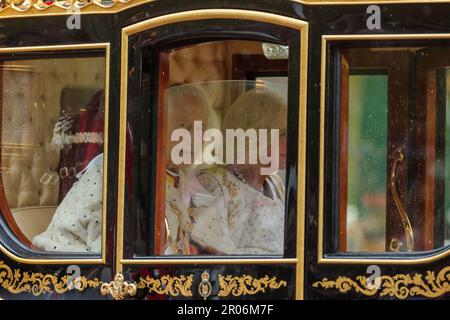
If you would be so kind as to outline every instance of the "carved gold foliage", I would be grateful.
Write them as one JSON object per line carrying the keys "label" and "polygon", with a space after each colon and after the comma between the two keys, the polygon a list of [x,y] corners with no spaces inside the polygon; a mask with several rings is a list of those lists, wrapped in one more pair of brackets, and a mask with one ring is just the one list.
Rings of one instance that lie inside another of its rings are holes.
{"label": "carved gold foliage", "polygon": [[3,261],[0,261],[0,286],[13,294],[26,293],[31,293],[35,296],[38,296],[47,293],[55,292],[61,294],[71,290],[76,290],[81,292],[88,288],[95,288],[101,285],[103,283],[97,279],[89,280],[85,276],[78,277],[72,280],[70,276],[66,275],[61,277],[53,274],[31,273],[23,272],[19,269],[12,270],[9,266],[5,265]]}
{"label": "carved gold foliage", "polygon": [[192,293],[191,288],[193,281],[193,275],[185,276],[186,275],[175,276],[165,275],[158,279],[147,276],[144,278],[141,277],[137,283],[137,288],[142,289],[147,289],[150,294],[152,292],[163,295],[177,296],[181,295],[185,297],[192,297]]}
{"label": "carved gold foliage", "polygon": [[378,294],[381,296],[388,296],[395,297],[399,299],[405,299],[414,296],[421,296],[429,298],[436,298],[450,292],[450,265],[436,273],[433,271],[427,271],[425,275],[417,273],[413,275],[407,274],[399,274],[392,276],[384,275],[380,277],[380,287],[372,287],[372,283],[369,284],[366,276],[357,276],[354,280],[348,277],[340,276],[334,280],[330,280],[326,278],[314,283],[313,287],[326,289],[336,289],[343,293],[353,291],[368,296],[374,296]]}
{"label": "carved gold foliage", "polygon": [[220,289],[218,296],[222,297],[226,297],[230,295],[230,294],[236,297],[243,295],[252,295],[256,294],[260,292],[266,292],[266,289],[272,289],[272,290],[287,286],[287,281],[279,280],[275,277],[264,276],[263,278],[256,279],[249,275],[235,276],[229,275],[225,276],[219,275],[218,277]]}

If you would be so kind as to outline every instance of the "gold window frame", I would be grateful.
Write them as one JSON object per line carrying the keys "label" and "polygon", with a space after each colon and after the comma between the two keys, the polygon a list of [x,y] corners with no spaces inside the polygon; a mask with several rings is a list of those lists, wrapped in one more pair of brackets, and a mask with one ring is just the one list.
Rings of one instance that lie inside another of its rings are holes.
{"label": "gold window frame", "polygon": [[[110,43],[93,43],[91,44],[80,44],[66,45],[44,46],[15,47],[7,48],[0,48],[0,54],[17,53],[28,53],[57,52],[76,51],[81,52],[85,50],[98,49],[105,50],[105,92],[104,139],[104,145],[103,149],[104,157],[103,162],[104,170],[102,196],[103,205],[102,210],[102,241],[100,258],[54,258],[50,259],[44,258],[23,258],[11,252],[4,246],[0,242],[0,251],[13,260],[20,263],[38,265],[38,264],[49,265],[76,264],[106,264],[106,224],[107,190],[108,136],[109,99],[110,62]],[[73,253],[64,253],[65,256],[69,256]]]}
{"label": "gold window frame", "polygon": [[[408,34],[394,35],[385,34],[383,35],[323,35],[321,49],[321,78],[320,82],[321,86],[320,101],[320,146],[319,169],[319,191],[318,226],[317,259],[318,264],[360,264],[411,265],[425,263],[429,263],[441,260],[450,255],[450,246],[441,247],[444,251],[437,253],[427,254],[427,251],[418,251],[414,253],[423,253],[424,257],[416,258],[406,256],[403,258],[390,258],[388,253],[384,253],[384,258],[357,258],[343,257],[336,253],[330,253],[329,257],[325,257],[323,248],[324,240],[324,200],[325,141],[325,123],[326,87],[328,79],[326,78],[328,66],[327,63],[327,43],[335,41],[364,41],[421,40],[432,40],[441,39],[450,40],[450,34]],[[367,253],[368,256],[374,253]]]}
{"label": "gold window frame", "polygon": [[[305,183],[306,145],[307,79],[308,37],[308,23],[303,21],[279,15],[255,11],[226,9],[207,9],[189,11],[165,15],[143,21],[122,29],[121,56],[120,121],[119,138],[118,194],[118,211],[116,261],[116,272],[121,274],[124,265],[170,265],[203,264],[210,265],[233,264],[292,264],[296,266],[296,299],[303,299],[303,285],[304,247]],[[299,127],[298,164],[297,217],[297,239],[296,258],[265,259],[261,258],[238,259],[190,258],[160,259],[156,258],[144,259],[124,259],[123,253],[124,229],[125,175],[125,161],[127,114],[128,64],[129,37],[137,33],[153,28],[178,22],[202,20],[208,19],[238,19],[255,21],[273,24],[291,28],[299,31],[300,49],[299,62],[300,66]]]}

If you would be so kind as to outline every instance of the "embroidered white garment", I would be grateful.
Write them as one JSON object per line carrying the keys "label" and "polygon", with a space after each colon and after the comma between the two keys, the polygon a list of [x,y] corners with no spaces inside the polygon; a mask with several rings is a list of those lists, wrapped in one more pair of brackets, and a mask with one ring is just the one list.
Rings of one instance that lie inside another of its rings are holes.
{"label": "embroidered white garment", "polygon": [[185,186],[186,177],[184,173],[180,170],[177,175],[179,181],[175,184],[166,179],[166,190],[165,209],[166,229],[168,242],[165,250],[164,255],[171,255],[186,254],[186,250],[188,250],[188,244],[189,240],[187,233],[185,239],[180,239],[180,235],[188,231],[187,228],[190,222],[188,214],[189,199],[189,195],[185,189],[186,185]]}
{"label": "embroidered white garment", "polygon": [[34,245],[46,251],[75,252],[85,252],[100,253],[101,249],[102,227],[102,198],[103,176],[103,154],[100,154],[91,161],[77,176],[79,180],[75,183],[57,208],[51,222],[46,231],[41,234],[34,237],[33,242]]}
{"label": "embroidered white garment", "polygon": [[201,246],[219,254],[274,254],[279,255],[283,254],[284,226],[284,190],[275,190],[274,186],[279,184],[274,182],[278,176],[266,178],[266,186],[269,190],[271,197],[266,196],[249,185],[241,181],[229,171],[220,166],[210,170],[202,170],[198,176],[199,181],[216,199],[215,203],[207,205],[194,202],[193,214],[194,222],[191,239]]}

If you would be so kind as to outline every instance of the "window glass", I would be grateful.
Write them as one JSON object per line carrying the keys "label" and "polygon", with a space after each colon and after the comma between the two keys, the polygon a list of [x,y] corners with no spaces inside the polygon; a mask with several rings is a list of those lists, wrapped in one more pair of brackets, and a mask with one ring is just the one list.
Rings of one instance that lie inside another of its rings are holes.
{"label": "window glass", "polygon": [[103,172],[105,58],[95,54],[94,56],[77,58],[58,56],[54,58],[43,58],[16,60],[6,60],[1,63],[0,79],[1,83],[1,187],[0,198],[2,213],[18,238],[31,248],[44,251],[63,252],[99,253],[101,249],[103,200]]}
{"label": "window glass", "polygon": [[338,56],[340,67],[335,69],[339,72],[340,93],[338,98],[339,136],[339,188],[335,189],[339,203],[339,242],[338,251],[347,252],[424,251],[442,247],[449,244],[449,170],[450,166],[449,145],[450,133],[448,103],[448,70],[450,66],[449,47],[445,45],[432,45],[420,44],[384,47],[381,43],[375,47],[344,47],[332,49]]}
{"label": "window glass", "polygon": [[387,138],[386,134],[387,116],[387,75],[350,75],[349,86],[349,112],[348,129],[351,133],[348,137],[348,177],[347,226],[348,230],[347,237],[348,251],[361,251],[365,250],[376,251],[384,251],[386,199],[386,171],[385,156],[387,152]]}
{"label": "window glass", "polygon": [[[159,134],[158,161],[164,164],[165,175],[159,177],[166,187],[157,194],[157,208],[164,208],[163,215],[155,213],[155,255],[282,255],[284,250],[285,190],[283,178],[286,162],[287,116],[287,58],[272,60],[264,55],[261,42],[232,40],[204,43],[160,53],[169,62],[165,67],[170,76],[164,91],[160,90],[159,98],[163,103]],[[272,71],[279,81],[272,81],[260,78],[260,73],[270,77]],[[274,70],[266,70],[269,66],[275,66]],[[248,65],[241,61],[252,61]]]}

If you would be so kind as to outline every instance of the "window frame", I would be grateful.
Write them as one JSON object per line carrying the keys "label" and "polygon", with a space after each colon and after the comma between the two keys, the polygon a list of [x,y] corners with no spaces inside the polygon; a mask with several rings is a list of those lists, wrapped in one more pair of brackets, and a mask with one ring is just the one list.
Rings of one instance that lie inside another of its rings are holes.
{"label": "window frame", "polygon": [[[339,136],[339,130],[332,126],[331,118],[334,112],[338,112],[339,104],[336,100],[335,90],[339,90],[339,84],[334,83],[330,76],[331,74],[332,61],[335,57],[331,56],[330,45],[353,41],[368,42],[392,42],[398,40],[407,41],[450,40],[450,34],[404,34],[398,35],[386,34],[384,35],[322,35],[321,58],[321,69],[320,82],[321,86],[320,99],[320,141],[319,172],[319,192],[317,258],[317,264],[372,264],[411,265],[439,261],[450,255],[450,245],[428,251],[408,252],[357,253],[349,252],[328,252],[325,248],[334,238],[339,236],[336,230],[332,230],[332,221],[340,211],[331,196],[325,196],[325,186],[332,182],[332,188],[339,186],[339,178],[336,182],[336,166],[332,165],[333,169],[325,174],[325,165],[336,162],[335,157],[340,155],[340,147],[329,148],[335,141],[330,142],[330,132],[334,132],[331,136]],[[325,214],[325,208],[330,211]]]}
{"label": "window frame", "polygon": [[[104,169],[102,199],[103,203],[102,214],[102,248],[100,254],[89,254],[73,252],[68,253],[62,252],[54,252],[38,251],[27,247],[17,239],[8,222],[1,215],[0,220],[0,251],[12,260],[20,263],[36,265],[61,265],[65,264],[94,265],[105,265],[107,261],[106,226],[107,212],[108,152],[108,145],[109,97],[110,65],[110,42],[103,42],[101,43],[75,44],[44,46],[33,46],[0,48],[0,55],[10,55],[17,54],[11,60],[20,60],[21,58],[29,60],[38,59],[43,59],[43,57],[33,58],[32,55],[49,55],[53,53],[62,57],[67,54],[73,54],[74,57],[81,53],[87,54],[93,50],[104,51],[105,66],[104,111],[104,137],[103,152],[104,156],[103,163]],[[51,55],[48,59],[52,59]]]}
{"label": "window frame", "polygon": [[[116,272],[122,272],[124,265],[167,265],[200,264],[209,265],[232,264],[238,265],[247,264],[296,264],[296,296],[301,299],[303,295],[304,232],[305,200],[306,126],[307,67],[308,47],[308,22],[274,14],[255,11],[226,9],[206,9],[181,12],[158,17],[140,22],[122,29],[120,112],[118,192],[118,208],[116,266]],[[176,23],[203,20],[208,19],[238,19],[272,24],[293,29],[298,32],[300,43],[300,50],[298,60],[300,70],[299,89],[298,151],[297,164],[297,200],[296,223],[297,245],[295,258],[282,258],[276,259],[262,258],[221,258],[216,256],[209,258],[192,258],[188,257],[178,258],[162,258],[158,257],[152,258],[124,259],[124,250],[125,166],[126,150],[127,108],[129,61],[129,37],[146,30]]]}

